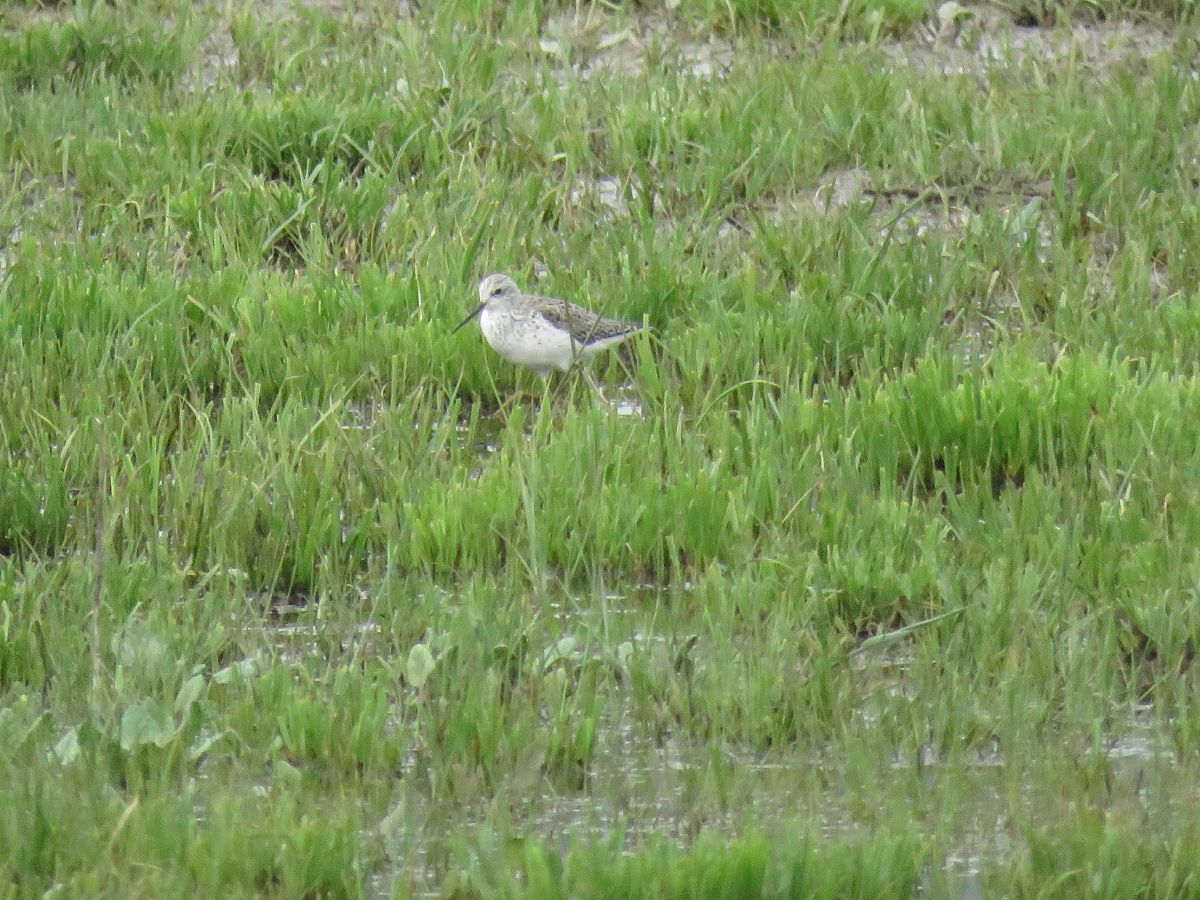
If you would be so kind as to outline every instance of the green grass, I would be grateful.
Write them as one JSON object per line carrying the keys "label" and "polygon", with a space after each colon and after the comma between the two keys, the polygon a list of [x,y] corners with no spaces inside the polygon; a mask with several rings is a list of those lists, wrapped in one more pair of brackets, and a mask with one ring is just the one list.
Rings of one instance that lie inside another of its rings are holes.
{"label": "green grass", "polygon": [[[964,75],[898,63],[892,51],[928,13],[907,3],[496,4],[460,0],[401,15],[394,4],[213,6],[147,3],[7,6],[0,14],[0,735],[0,894],[7,896],[314,896],[595,897],[1190,896],[1196,889],[1200,713],[1194,664],[1200,627],[1200,311],[1195,133],[1200,117],[1189,8],[1179,4],[1073,3],[1022,12],[1044,22],[1137,21],[1162,52],[1127,56],[1026,55]],[[487,271],[509,271],[525,286],[653,325],[654,333],[592,367],[636,414],[619,416],[577,377],[543,383],[497,358],[475,329],[451,335]],[[861,198],[824,204],[838,174],[869,186]],[[717,76],[692,75],[699,42],[718,56]]]}

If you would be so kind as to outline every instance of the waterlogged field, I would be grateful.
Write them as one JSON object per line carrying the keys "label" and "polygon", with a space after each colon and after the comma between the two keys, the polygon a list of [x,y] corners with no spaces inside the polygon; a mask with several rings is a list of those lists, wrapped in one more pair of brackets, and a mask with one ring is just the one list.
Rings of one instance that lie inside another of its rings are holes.
{"label": "waterlogged field", "polygon": [[[4,5],[0,18],[0,891],[2,896],[880,897],[1193,896],[1200,890],[1200,553],[1200,83],[1186,5],[975,6],[944,26],[922,3],[743,0],[602,6],[463,0],[454,3]],[[575,375],[544,382],[496,357],[474,327],[451,336],[488,271],[654,329],[593,367],[604,396]]]}

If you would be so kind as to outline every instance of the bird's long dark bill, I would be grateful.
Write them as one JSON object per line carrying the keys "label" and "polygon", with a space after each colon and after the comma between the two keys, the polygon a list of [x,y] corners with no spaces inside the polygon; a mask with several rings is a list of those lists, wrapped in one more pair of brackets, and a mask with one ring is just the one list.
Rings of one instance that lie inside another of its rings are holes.
{"label": "bird's long dark bill", "polygon": [[478,316],[483,310],[486,304],[481,304],[452,330],[451,334],[456,333]]}

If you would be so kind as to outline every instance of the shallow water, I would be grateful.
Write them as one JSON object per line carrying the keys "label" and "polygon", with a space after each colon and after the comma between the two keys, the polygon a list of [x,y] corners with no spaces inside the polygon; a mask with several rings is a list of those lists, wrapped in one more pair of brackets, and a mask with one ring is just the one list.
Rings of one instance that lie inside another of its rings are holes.
{"label": "shallow water", "polygon": [[[861,810],[874,802],[844,781],[845,773],[821,752],[785,751],[757,754],[734,748],[697,746],[670,739],[661,744],[638,734],[618,717],[602,731],[583,791],[569,792],[542,787],[529,796],[506,804],[504,816],[519,833],[565,849],[575,842],[604,841],[619,833],[626,848],[633,851],[648,835],[666,835],[685,848],[702,832],[734,837],[751,829],[782,836],[794,834],[797,825],[833,843],[851,840],[879,826],[873,816],[864,821]],[[1009,765],[999,754],[988,753],[952,775],[963,792],[956,795],[952,824],[934,815],[923,825],[924,837],[946,848],[944,856],[927,871],[924,888],[966,898],[982,896],[982,874],[990,867],[1008,865],[1019,850],[1014,842]],[[452,823],[416,822],[405,816],[390,817],[385,825],[398,830],[391,839],[408,848],[440,843],[465,830],[486,828],[496,815],[496,805],[483,803]],[[1137,766],[1116,776],[1138,791],[1146,769],[1174,765],[1159,742],[1138,737],[1115,741],[1109,756]],[[414,872],[428,856],[406,853],[394,875],[433,892],[445,874],[437,864]],[[891,784],[883,778],[884,791],[911,795],[913,762],[897,762]],[[922,763],[933,805],[940,765],[929,754]],[[1023,790],[1027,816],[1038,819],[1038,799],[1032,784]],[[410,809],[421,805],[405,798]],[[391,879],[382,877],[379,888]]]}
{"label": "shallow water", "polygon": [[[790,840],[799,832],[834,844],[877,833],[896,809],[908,810],[903,826],[910,827],[940,855],[929,865],[920,890],[939,896],[981,897],[987,871],[1011,866],[1025,850],[1020,830],[1030,824],[1062,825],[1061,810],[1043,800],[1048,778],[1043,760],[1092,758],[1087,750],[1071,742],[1029,748],[1029,755],[1012,756],[993,741],[949,755],[930,742],[913,755],[898,753],[863,782],[835,746],[796,745],[757,751],[725,741],[705,742],[670,733],[657,738],[649,733],[618,685],[607,702],[581,789],[570,789],[543,776],[540,757],[518,762],[497,787],[447,811],[444,798],[435,804],[420,774],[425,768],[414,756],[405,764],[399,802],[379,825],[394,866],[374,882],[379,896],[387,895],[395,878],[432,897],[452,866],[449,848],[464,835],[499,829],[565,850],[579,842],[604,842],[619,834],[624,847],[632,851],[650,836],[665,836],[686,848],[702,833],[732,838],[752,830]],[[1150,706],[1116,719],[1102,748],[1110,803],[1160,809],[1179,762]],[[546,600],[545,607],[560,637],[530,654],[544,672],[557,665],[584,666],[598,653],[588,635],[619,618],[632,626],[654,604],[655,588],[608,593],[600,605],[569,597]],[[854,659],[852,666],[863,699],[880,690],[913,697],[911,646],[904,642]],[[634,630],[631,646],[674,657],[672,639],[644,628]]]}
{"label": "shallow water", "polygon": [[[988,873],[1012,867],[1027,851],[1022,829],[1064,825],[1063,803],[1078,801],[1076,788],[1060,789],[1064,761],[1077,760],[1103,773],[1104,787],[1098,801],[1117,812],[1147,817],[1191,797],[1198,788],[1179,785],[1180,760],[1159,713],[1149,704],[1124,715],[1115,710],[1095,746],[1066,737],[1016,749],[983,739],[951,752],[931,738],[915,752],[888,752],[870,697],[883,695],[920,702],[914,645],[910,638],[850,658],[847,664],[861,702],[847,727],[863,734],[863,757],[849,761],[841,756],[854,743],[798,744],[762,750],[723,740],[698,740],[668,727],[656,737],[639,717],[628,683],[617,674],[629,653],[658,655],[658,666],[672,667],[685,644],[697,668],[705,665],[703,643],[692,647],[686,637],[655,631],[656,610],[677,601],[655,585],[597,585],[579,594],[551,589],[538,602],[541,625],[525,659],[531,677],[546,676],[558,667],[577,672],[596,663],[607,673],[594,746],[578,788],[546,776],[541,756],[519,759],[492,785],[469,789],[473,773],[463,770],[454,803],[431,788],[430,766],[414,741],[395,779],[395,803],[376,828],[391,863],[373,879],[373,895],[389,896],[397,879],[420,895],[433,896],[455,865],[454,851],[467,836],[492,832],[536,839],[564,851],[577,842],[621,841],[631,851],[651,836],[665,836],[686,848],[703,832],[733,838],[752,830],[793,841],[798,833],[836,845],[877,834],[896,815],[898,828],[913,830],[934,853],[920,890],[933,896],[982,897]],[[374,619],[324,622],[303,597],[271,601],[265,627],[277,661],[300,668],[339,654],[359,659],[389,653],[403,667],[403,651]],[[409,693],[395,697],[397,738],[412,728]]]}

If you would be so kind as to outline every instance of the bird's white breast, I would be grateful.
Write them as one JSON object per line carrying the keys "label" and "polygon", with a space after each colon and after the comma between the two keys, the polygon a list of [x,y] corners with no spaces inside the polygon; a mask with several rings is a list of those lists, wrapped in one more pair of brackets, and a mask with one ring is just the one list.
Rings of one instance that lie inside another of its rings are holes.
{"label": "bird's white breast", "polygon": [[509,362],[534,368],[545,374],[551,367],[566,371],[574,360],[575,348],[568,332],[557,328],[535,313],[524,315],[514,315],[506,309],[495,310],[489,307],[481,313],[481,329],[490,346]]}

